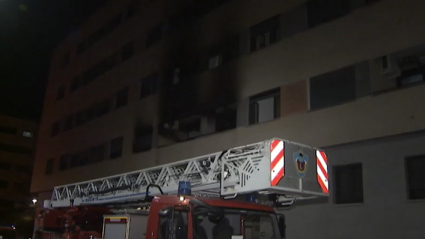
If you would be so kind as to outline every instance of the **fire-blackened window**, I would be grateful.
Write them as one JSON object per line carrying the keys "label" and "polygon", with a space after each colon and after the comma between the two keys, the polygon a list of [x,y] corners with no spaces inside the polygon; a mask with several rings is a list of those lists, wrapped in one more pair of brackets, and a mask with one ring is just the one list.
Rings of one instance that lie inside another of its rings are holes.
{"label": "fire-blackened window", "polygon": [[140,97],[141,99],[153,94],[154,94],[157,92],[158,82],[158,73],[155,73],[141,79],[141,86]]}
{"label": "fire-blackened window", "polygon": [[133,144],[133,153],[148,151],[152,148],[152,141],[153,127],[140,126],[135,128]]}
{"label": "fire-blackened window", "polygon": [[348,14],[350,11],[350,0],[313,0],[311,1],[307,1],[308,21],[308,27],[311,28],[325,23],[330,22],[343,16]]}
{"label": "fire-blackened window", "polygon": [[108,113],[109,113],[111,106],[111,102],[109,99],[101,102],[97,105],[96,106],[96,117],[99,117],[104,115]]}
{"label": "fire-blackened window", "polygon": [[249,110],[249,124],[254,124],[266,122],[280,117],[280,88],[278,88],[250,97]]}
{"label": "fire-blackened window", "polygon": [[119,137],[112,140],[111,139],[110,150],[110,158],[113,159],[118,158],[122,156],[123,142],[123,137]]}
{"label": "fire-blackened window", "polygon": [[68,169],[70,163],[71,157],[71,155],[67,154],[63,155],[62,155],[60,159],[59,165],[59,169],[60,171],[64,171]]}
{"label": "fire-blackened window", "polygon": [[250,28],[250,32],[251,36],[250,38],[251,44],[250,46],[251,52],[254,51],[258,50],[262,48],[270,45],[277,41],[277,34],[279,26],[279,20],[278,16],[275,16],[260,23]]}
{"label": "fire-blackened window", "polygon": [[344,204],[363,203],[363,186],[362,165],[360,162],[355,164],[343,165],[334,167],[334,196],[335,204]]}
{"label": "fire-blackened window", "polygon": [[420,156],[406,158],[406,163],[407,185],[408,187],[408,198],[412,200],[425,199],[425,154]]}

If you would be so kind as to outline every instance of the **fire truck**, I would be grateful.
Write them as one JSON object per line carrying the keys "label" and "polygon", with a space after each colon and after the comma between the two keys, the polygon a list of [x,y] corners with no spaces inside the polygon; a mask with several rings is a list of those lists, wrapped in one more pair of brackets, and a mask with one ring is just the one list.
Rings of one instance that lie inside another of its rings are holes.
{"label": "fire truck", "polygon": [[111,239],[158,239],[163,238],[184,239],[250,239],[259,238],[276,239],[285,238],[285,217],[279,213],[281,208],[289,207],[297,201],[329,196],[328,158],[323,150],[277,138],[256,143],[232,148],[202,156],[155,167],[102,178],[54,187],[51,200],[44,201],[44,207],[38,211],[35,227],[34,238]]}

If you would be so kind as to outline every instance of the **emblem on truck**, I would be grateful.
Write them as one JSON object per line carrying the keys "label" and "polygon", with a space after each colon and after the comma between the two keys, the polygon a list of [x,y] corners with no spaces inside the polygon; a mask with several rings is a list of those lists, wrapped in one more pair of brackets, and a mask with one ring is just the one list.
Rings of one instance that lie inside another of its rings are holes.
{"label": "emblem on truck", "polygon": [[304,154],[301,150],[295,153],[294,154],[294,162],[295,168],[299,177],[303,178],[305,175],[308,169],[308,156],[305,154]]}

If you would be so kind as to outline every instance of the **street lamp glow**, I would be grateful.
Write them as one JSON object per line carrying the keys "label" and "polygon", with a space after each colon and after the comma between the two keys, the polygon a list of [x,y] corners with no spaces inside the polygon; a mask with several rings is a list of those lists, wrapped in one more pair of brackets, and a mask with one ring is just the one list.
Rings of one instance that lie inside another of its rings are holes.
{"label": "street lamp glow", "polygon": [[36,204],[38,200],[34,198],[35,199],[32,199],[33,204]]}

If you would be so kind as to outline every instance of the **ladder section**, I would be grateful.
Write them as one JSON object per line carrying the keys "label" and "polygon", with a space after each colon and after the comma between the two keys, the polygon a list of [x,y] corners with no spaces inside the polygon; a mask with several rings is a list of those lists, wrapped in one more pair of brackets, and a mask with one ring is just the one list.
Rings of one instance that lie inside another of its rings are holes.
{"label": "ladder section", "polygon": [[[227,150],[169,164],[93,180],[55,187],[50,201],[45,201],[45,207],[63,207],[95,204],[128,203],[140,203],[145,197],[148,188],[150,197],[162,194],[177,194],[178,185],[179,181],[190,181],[192,188],[192,193],[197,196],[233,198],[239,195],[254,193],[285,195],[293,198],[309,196],[328,196],[317,180],[315,156],[317,152],[324,152],[302,145],[276,138],[248,145],[232,148]],[[278,166],[280,171],[278,177],[275,171]],[[148,187],[154,184],[158,187]],[[274,160],[279,161],[278,165]]]}

